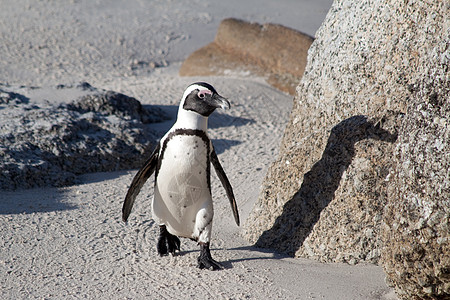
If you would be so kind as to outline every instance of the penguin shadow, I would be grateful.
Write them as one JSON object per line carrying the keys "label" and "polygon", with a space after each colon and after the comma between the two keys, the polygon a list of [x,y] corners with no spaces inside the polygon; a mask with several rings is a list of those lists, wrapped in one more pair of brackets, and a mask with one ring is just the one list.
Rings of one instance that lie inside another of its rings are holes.
{"label": "penguin shadow", "polygon": [[366,139],[379,140],[394,143],[397,138],[397,133],[391,133],[381,128],[380,124],[383,120],[375,124],[365,116],[357,115],[342,121],[332,129],[321,158],[304,176],[301,187],[284,206],[282,213],[276,220],[271,228],[265,231],[256,242],[255,246],[274,249],[293,256],[303,243],[319,219],[321,211],[333,200],[335,192],[339,186],[343,174],[351,163],[355,155],[355,144],[359,141]]}
{"label": "penguin shadow", "polygon": [[[262,249],[252,246],[242,246],[244,247],[229,248],[211,247],[211,253],[214,259],[218,259],[218,256],[214,254],[218,252],[237,251],[243,251],[260,253],[261,255],[256,256],[233,259],[223,260],[218,260],[218,261],[224,270],[229,270],[234,268],[233,264],[245,261],[270,260],[286,258],[290,256],[283,254],[277,253],[266,249]],[[180,257],[191,254],[191,253],[196,254],[200,254],[200,250],[196,249],[191,250],[181,250],[175,253],[174,257],[180,256]]]}
{"label": "penguin shadow", "polygon": [[243,246],[239,247],[224,249],[211,249],[217,251],[223,250],[224,251],[230,251],[245,252],[249,253],[248,257],[244,257],[222,261],[220,262],[224,269],[233,269],[233,264],[241,262],[257,261],[262,260],[279,260],[285,258],[290,258],[290,256],[288,255],[272,251],[273,250],[259,248],[254,246]]}

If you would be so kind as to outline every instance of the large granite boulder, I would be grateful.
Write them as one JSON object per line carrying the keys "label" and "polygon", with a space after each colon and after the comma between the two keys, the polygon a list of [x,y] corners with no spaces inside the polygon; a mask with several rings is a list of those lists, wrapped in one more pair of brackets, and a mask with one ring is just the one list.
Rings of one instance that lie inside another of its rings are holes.
{"label": "large granite boulder", "polygon": [[420,298],[425,299],[450,298],[450,103],[449,99],[450,91],[448,68],[448,56],[430,60],[430,65],[422,67],[423,81],[412,86],[413,92],[405,119],[399,132],[399,139],[394,154],[394,167],[390,181],[388,203],[384,217],[382,236],[384,244],[383,253],[383,264],[390,283],[395,286],[398,293],[404,299]]}
{"label": "large granite boulder", "polygon": [[59,86],[54,90],[60,93],[62,89],[67,89],[68,94],[85,90],[84,95],[67,103],[37,102],[7,86],[0,85],[0,167],[0,189],[9,190],[45,186],[60,186],[76,183],[76,175],[93,172],[99,172],[138,168],[158,138],[147,124],[162,121],[168,117],[157,107],[150,108],[142,106],[138,100],[116,92],[97,89],[85,83],[77,87],[67,87]]}
{"label": "large granite boulder", "polygon": [[[307,67],[298,87],[289,123],[285,131],[280,148],[279,156],[269,169],[260,195],[245,225],[243,235],[260,247],[268,247],[300,257],[306,257],[328,262],[380,262],[384,264],[389,281],[396,287],[400,296],[407,288],[411,295],[441,296],[448,291],[448,249],[443,246],[448,240],[449,199],[448,146],[448,115],[443,104],[440,116],[424,110],[423,104],[448,102],[449,89],[448,76],[449,55],[448,44],[448,22],[445,18],[447,9],[442,1],[423,1],[409,2],[389,0],[383,1],[370,0],[358,1],[342,0],[334,2],[309,51]],[[410,249],[404,247],[407,241],[420,240],[420,226],[424,226],[432,239],[430,242],[418,242]],[[420,191],[421,204],[407,204],[416,201],[409,190]],[[412,173],[420,173],[420,183],[403,175]],[[434,121],[442,125],[438,131],[430,128]],[[432,183],[439,196],[429,192]],[[420,209],[421,205],[433,208],[431,212]],[[414,268],[423,268],[424,274],[413,272]],[[386,233],[399,228],[395,234]]]}
{"label": "large granite boulder", "polygon": [[214,41],[191,54],[183,63],[179,72],[181,76],[200,76],[223,75],[238,73],[264,77],[268,83],[285,92],[295,94],[295,88],[302,76],[305,68],[308,49],[313,41],[312,37],[293,29],[277,24],[264,24],[250,23],[232,18],[223,20],[220,24]]}

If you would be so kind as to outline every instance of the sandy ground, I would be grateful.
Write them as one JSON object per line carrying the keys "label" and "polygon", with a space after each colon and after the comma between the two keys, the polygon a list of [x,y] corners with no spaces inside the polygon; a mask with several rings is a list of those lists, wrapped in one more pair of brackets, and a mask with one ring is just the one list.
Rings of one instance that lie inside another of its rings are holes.
{"label": "sandy ground", "polygon": [[[124,196],[136,170],[118,172],[89,174],[81,177],[82,184],[65,188],[46,188],[0,193],[0,299],[190,299],[395,299],[395,295],[385,284],[381,267],[370,265],[323,264],[304,259],[294,259],[269,251],[254,248],[239,236],[240,228],[235,225],[225,192],[214,175],[212,182],[215,211],[212,241],[212,256],[226,267],[221,272],[196,269],[198,245],[183,238],[180,252],[177,256],[158,257],[155,246],[158,230],[150,216],[150,203],[153,191],[151,178],[139,196],[127,225],[120,220]],[[326,15],[332,1],[132,1],[117,1],[38,1],[0,1],[0,23],[1,37],[0,82],[15,85],[53,86],[87,81],[96,87],[118,91],[137,98],[145,104],[159,105],[174,118],[153,128],[162,134],[173,124],[179,100],[185,87],[191,82],[203,80],[213,84],[220,94],[230,99],[233,108],[226,112],[218,111],[210,119],[210,134],[223,166],[235,190],[242,221],[246,219],[258,195],[267,167],[277,154],[279,143],[291,109],[292,97],[273,89],[260,79],[238,74],[229,77],[181,78],[177,74],[181,62],[191,52],[211,41],[220,21],[227,17],[243,18],[249,21],[280,23],[313,35]],[[57,101],[55,95],[34,93],[34,97]]]}

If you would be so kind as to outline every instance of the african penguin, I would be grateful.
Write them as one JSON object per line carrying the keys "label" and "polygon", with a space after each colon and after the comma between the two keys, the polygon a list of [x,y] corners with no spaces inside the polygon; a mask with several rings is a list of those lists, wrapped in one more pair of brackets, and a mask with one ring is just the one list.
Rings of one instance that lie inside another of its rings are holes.
{"label": "african penguin", "polygon": [[239,216],[233,191],[230,183],[220,163],[216,153],[207,133],[207,119],[216,108],[230,109],[230,104],[227,99],[219,95],[210,84],[203,82],[197,82],[188,86],[184,93],[180,103],[176,122],[160,141],[149,158],[135,176],[125,198],[122,211],[122,219],[126,222],[129,216],[135,199],[147,179],[155,172],[155,182],[152,209],[153,218],[160,227],[160,233],[157,245],[157,250],[160,255],[175,254],[175,250],[180,250],[180,241],[178,237],[190,238],[198,242],[200,246],[200,255],[198,259],[198,267],[214,270],[221,269],[221,265],[210,256],[210,243],[213,214],[213,205],[211,193],[210,172],[212,164],[225,190],[230,202],[236,223],[239,227]]}

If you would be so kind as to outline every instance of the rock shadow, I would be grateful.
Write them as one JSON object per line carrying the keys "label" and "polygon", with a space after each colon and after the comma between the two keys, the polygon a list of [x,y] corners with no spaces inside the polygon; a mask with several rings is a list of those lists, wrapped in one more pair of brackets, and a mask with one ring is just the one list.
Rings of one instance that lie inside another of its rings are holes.
{"label": "rock shadow", "polygon": [[17,93],[1,88],[4,85],[0,84],[0,109],[5,109],[4,105],[13,105],[28,104],[30,99],[27,97],[21,94]]}
{"label": "rock shadow", "polygon": [[230,126],[240,127],[245,126],[249,124],[254,124],[255,120],[247,118],[234,116],[229,114],[223,113],[219,110],[216,110],[216,112],[212,114],[209,118],[208,123],[208,127],[211,129],[219,128],[224,127],[232,127]]}
{"label": "rock shadow", "polygon": [[226,150],[238,145],[242,143],[243,142],[238,140],[222,139],[213,139],[212,142],[214,146],[214,148],[217,154],[221,154],[222,153]]}
{"label": "rock shadow", "polygon": [[[241,117],[234,116],[227,113],[222,113],[222,109],[217,109],[208,119],[208,129],[214,129],[233,126],[239,127],[254,123],[256,122],[252,119]],[[157,109],[162,111],[167,117],[160,125],[157,129],[165,134],[172,126],[175,122],[177,117],[179,106],[175,105],[143,105],[144,108],[149,109]],[[152,129],[159,125],[157,124],[152,124]]]}
{"label": "rock shadow", "polygon": [[23,214],[29,214],[41,212],[63,211],[77,209],[76,205],[60,200],[65,197],[65,191],[57,188],[38,188],[36,189],[22,189],[14,191],[2,191],[0,195],[0,215]]}
{"label": "rock shadow", "polygon": [[333,200],[335,192],[339,186],[343,174],[351,163],[355,155],[355,144],[359,141],[366,139],[374,139],[392,143],[396,141],[397,133],[391,133],[381,128],[381,121],[375,124],[365,116],[359,115],[344,120],[332,128],[327,144],[320,160],[305,174],[300,188],[289,201],[285,203],[282,214],[276,220],[273,226],[262,234],[256,243],[256,247],[271,248],[292,256],[299,249],[319,219],[321,211]]}

